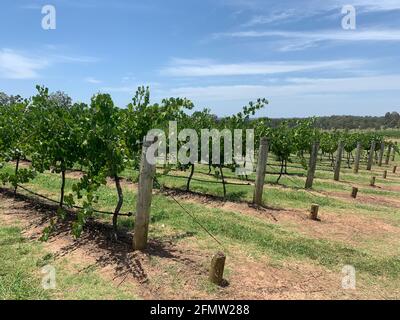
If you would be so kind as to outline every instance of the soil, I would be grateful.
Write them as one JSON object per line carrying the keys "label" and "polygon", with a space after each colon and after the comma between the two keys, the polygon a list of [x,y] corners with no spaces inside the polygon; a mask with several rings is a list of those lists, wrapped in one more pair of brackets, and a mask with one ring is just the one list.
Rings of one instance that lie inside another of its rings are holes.
{"label": "soil", "polygon": [[[238,248],[230,247],[228,251],[236,253],[227,257],[226,269],[228,274],[226,286],[218,288],[208,286],[208,267],[211,260],[213,251],[203,246],[190,234],[180,234],[151,240],[147,250],[143,252],[132,251],[132,234],[127,231],[122,231],[117,241],[113,240],[111,227],[93,220],[88,223],[81,238],[75,240],[71,234],[71,218],[66,221],[57,225],[48,242],[44,243],[45,250],[54,254],[55,259],[67,258],[70,263],[78,262],[89,267],[96,267],[99,275],[117,287],[124,283],[132,284],[136,291],[131,293],[144,299],[330,299],[353,298],[381,298],[387,295],[381,291],[368,290],[360,284],[355,291],[342,290],[341,285],[341,270],[333,272],[322,267],[304,262],[285,261],[278,265],[274,264],[266,257],[254,257]],[[0,194],[0,220],[6,224],[17,224],[23,228],[23,236],[32,241],[38,241],[44,228],[55,215],[56,208],[52,206],[24,196],[18,196],[14,199],[9,192],[2,190]],[[314,224],[313,234],[325,232],[335,224],[341,225],[341,220],[335,220],[333,216],[329,216],[330,225],[308,221],[306,213],[294,211],[276,211],[265,209],[260,210],[235,203],[225,203],[222,209],[231,210],[264,217],[277,223],[286,219],[301,220],[307,229]],[[378,231],[382,226],[368,226],[356,221],[355,225],[363,232]],[[197,201],[200,199],[187,199],[184,201]],[[219,203],[209,205],[220,207]],[[390,232],[394,231],[387,227]]]}

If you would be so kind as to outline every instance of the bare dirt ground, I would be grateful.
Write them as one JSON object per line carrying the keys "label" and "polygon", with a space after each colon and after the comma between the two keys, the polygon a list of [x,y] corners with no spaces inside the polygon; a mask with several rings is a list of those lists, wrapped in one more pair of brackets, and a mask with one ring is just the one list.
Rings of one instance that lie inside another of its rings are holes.
{"label": "bare dirt ground", "polygon": [[[326,299],[355,298],[383,298],[389,295],[381,290],[367,290],[361,283],[355,291],[342,290],[341,285],[341,270],[334,272],[315,265],[297,261],[286,261],[279,265],[273,264],[267,257],[257,258],[248,254],[239,248],[228,248],[235,255],[228,255],[227,261],[228,283],[225,287],[219,288],[211,287],[207,281],[208,267],[211,256],[209,249],[204,249],[191,234],[179,234],[150,241],[149,248],[144,252],[134,252],[132,246],[132,235],[128,232],[122,233],[117,242],[112,240],[110,226],[91,221],[80,239],[75,241],[71,234],[71,219],[59,224],[47,243],[43,243],[45,250],[54,254],[55,259],[67,258],[70,263],[78,262],[89,267],[95,267],[99,275],[115,286],[128,282],[135,288],[133,295],[146,299]],[[7,192],[3,190],[0,194],[0,220],[5,224],[17,224],[23,228],[23,236],[32,241],[38,241],[45,226],[49,225],[49,219],[54,216],[55,208],[50,205],[38,202],[20,195],[15,199]],[[306,219],[305,213],[291,211],[262,213],[253,208],[245,208],[244,204],[227,203],[225,209],[261,216],[276,222],[286,219],[300,220],[306,224],[303,228],[308,228],[312,225]],[[333,223],[330,215],[330,225],[316,224],[312,233],[325,232],[335,223],[340,224],[340,219]],[[363,232],[379,231],[382,226],[361,226],[357,223],[357,228],[363,228]]]}
{"label": "bare dirt ground", "polygon": [[[255,217],[266,220],[270,223],[291,227],[296,231],[317,239],[338,240],[353,244],[357,244],[361,240],[368,239],[369,234],[375,237],[400,234],[400,228],[392,225],[382,220],[355,214],[350,211],[344,215],[333,212],[329,212],[321,210],[320,214],[321,220],[317,222],[309,219],[309,212],[302,210],[286,210],[268,207],[254,207],[253,205],[243,202],[236,202],[217,200],[212,197],[195,193],[182,192],[175,190],[169,190],[168,192],[181,201],[192,203],[200,203],[205,206],[231,212],[235,212]],[[363,198],[371,198],[371,202],[381,201],[381,197],[371,196],[363,196],[358,200],[354,200],[349,196],[344,194],[328,193],[332,197],[336,196],[340,199],[345,199],[349,201],[363,201]]]}

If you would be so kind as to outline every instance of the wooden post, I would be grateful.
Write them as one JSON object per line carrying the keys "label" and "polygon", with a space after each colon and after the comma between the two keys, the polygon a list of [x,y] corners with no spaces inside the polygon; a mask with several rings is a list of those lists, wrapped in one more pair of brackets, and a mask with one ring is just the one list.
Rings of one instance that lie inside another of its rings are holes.
{"label": "wooden post", "polygon": [[398,142],[395,142],[395,146],[391,149],[393,149],[392,152],[393,150],[392,159],[391,159],[394,163],[395,159],[396,153]]}
{"label": "wooden post", "polygon": [[372,167],[374,156],[376,146],[376,142],[374,141],[372,141],[370,150],[369,155],[367,167],[368,172],[369,171],[373,168]]}
{"label": "wooden post", "polygon": [[147,155],[147,149],[158,140],[154,137],[149,137],[144,142],[142,150],[139,181],[138,190],[136,210],[136,216],[134,230],[134,250],[144,250],[147,246],[148,230],[149,224],[152,195],[153,181],[156,170],[156,165],[149,163]]}
{"label": "wooden post", "polygon": [[392,147],[390,143],[389,143],[387,152],[385,162],[386,165],[388,165],[390,160],[391,151]]}
{"label": "wooden post", "polygon": [[320,142],[314,142],[313,146],[312,147],[312,151],[310,155],[309,167],[308,170],[307,178],[305,186],[306,189],[311,189],[313,185],[313,182],[315,175],[318,157],[319,143]]}
{"label": "wooden post", "polygon": [[387,178],[387,174],[388,172],[386,169],[383,173],[383,179],[386,179]]}
{"label": "wooden post", "polygon": [[339,181],[340,177],[340,173],[342,158],[343,153],[344,145],[343,141],[340,141],[336,157],[335,168],[334,179],[335,181]]}
{"label": "wooden post", "polygon": [[318,219],[319,207],[320,206],[316,204],[312,204],[310,214],[311,212],[310,217],[311,219],[317,221]]}
{"label": "wooden post", "polygon": [[267,138],[262,138],[260,142],[259,154],[256,173],[255,187],[254,191],[253,202],[255,205],[260,206],[262,205],[263,190],[265,181],[266,169],[267,162],[268,156],[268,143]]}
{"label": "wooden post", "polygon": [[393,173],[395,174],[397,170],[397,166],[394,166],[393,169]]}
{"label": "wooden post", "polygon": [[359,189],[357,187],[353,187],[352,189],[352,193],[351,194],[352,198],[356,199],[357,197],[357,196]]}
{"label": "wooden post", "polygon": [[382,141],[381,146],[381,147],[378,160],[378,166],[381,167],[383,163],[384,152],[385,150],[385,145]]}
{"label": "wooden post", "polygon": [[375,186],[376,178],[377,177],[373,176],[370,181],[370,186],[374,187]]}
{"label": "wooden post", "polygon": [[209,273],[209,280],[213,283],[219,286],[223,284],[223,277],[224,269],[226,258],[225,254],[222,252],[217,252],[212,259],[211,263],[211,267]]}
{"label": "wooden post", "polygon": [[361,156],[361,149],[362,147],[361,142],[358,142],[357,145],[355,159],[354,167],[353,172],[357,174],[359,172],[359,168]]}

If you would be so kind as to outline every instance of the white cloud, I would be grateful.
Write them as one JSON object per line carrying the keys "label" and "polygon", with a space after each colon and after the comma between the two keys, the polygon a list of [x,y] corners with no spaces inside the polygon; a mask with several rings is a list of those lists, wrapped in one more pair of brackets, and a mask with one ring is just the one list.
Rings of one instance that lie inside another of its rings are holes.
{"label": "white cloud", "polygon": [[38,72],[43,69],[49,65],[49,61],[45,58],[33,57],[29,57],[23,54],[14,51],[10,49],[0,49],[0,77],[8,79],[27,79],[38,78],[39,76]]}
{"label": "white cloud", "polygon": [[288,11],[274,12],[268,15],[258,15],[251,18],[247,23],[243,24],[244,27],[249,27],[266,24],[270,24],[285,21],[289,19],[291,19],[295,17],[298,17],[298,14],[293,10],[286,10]]}
{"label": "white cloud", "polygon": [[241,38],[253,38],[268,37],[285,38],[302,39],[312,41],[337,40],[342,41],[400,41],[400,29],[381,29],[379,30],[356,30],[352,31],[346,30],[330,30],[311,32],[274,31],[245,31],[226,33],[220,33],[214,34],[214,38],[226,37]]}
{"label": "white cloud", "polygon": [[99,89],[103,92],[109,92],[124,93],[135,94],[138,88],[138,87],[143,86],[147,87],[147,86],[151,88],[153,93],[153,89],[157,89],[161,86],[160,83],[156,82],[147,82],[143,81],[145,82],[139,82],[127,85],[117,86],[106,86]]}
{"label": "white cloud", "polygon": [[382,11],[387,11],[400,10],[400,2],[397,0],[352,0],[349,4],[349,0],[338,0],[338,3],[342,5],[351,4],[356,7],[362,7],[363,10],[371,12]]}
{"label": "white cloud", "polygon": [[93,84],[98,84],[102,82],[102,81],[97,79],[93,77],[88,77],[84,79],[85,81],[85,82]]}
{"label": "white cloud", "polygon": [[271,10],[278,11],[276,10],[286,11],[291,10],[296,11],[300,14],[315,13],[319,13],[331,10],[339,9],[344,5],[348,5],[350,4],[364,11],[376,12],[381,11],[391,11],[400,9],[400,2],[397,0],[351,0],[353,1],[345,0],[324,0],[326,1],[316,0],[298,1],[294,0],[290,1],[281,1],[273,2],[262,0],[220,0],[223,4],[235,7],[236,8],[241,8],[258,12],[270,12]]}
{"label": "white cloud", "polygon": [[51,58],[54,60],[58,62],[65,63],[95,63],[100,61],[100,59],[96,57],[86,56],[75,56],[59,55],[55,55]]}
{"label": "white cloud", "polygon": [[186,97],[190,99],[198,99],[204,101],[232,101],[253,100],[259,97],[264,97],[268,98],[275,97],[300,96],[319,94],[342,94],[365,93],[391,91],[396,91],[400,90],[400,75],[382,75],[380,76],[341,78],[324,78],[320,79],[310,78],[288,78],[285,84],[269,85],[240,85],[192,87],[184,87],[172,89],[163,93],[173,96],[177,96]]}
{"label": "white cloud", "polygon": [[358,29],[354,30],[328,30],[311,32],[283,31],[279,30],[275,31],[253,31],[255,30],[224,33],[215,33],[212,38],[217,39],[222,37],[235,38],[265,38],[272,39],[276,41],[283,40],[287,40],[283,43],[277,42],[277,50],[282,51],[293,51],[302,50],[317,46],[318,43],[325,41],[338,41],[361,42],[369,41],[372,42],[400,42],[400,29],[375,29],[377,30],[367,29],[363,30]]}
{"label": "white cloud", "polygon": [[262,75],[286,73],[305,71],[319,70],[323,69],[340,68],[348,69],[367,63],[362,60],[343,60],[321,61],[314,61],[310,62],[300,61],[287,62],[279,61],[253,62],[229,64],[220,64],[210,61],[212,60],[178,60],[174,59],[172,65],[162,69],[160,74],[164,75],[178,77],[195,77],[218,76],[231,76],[254,75]]}
{"label": "white cloud", "polygon": [[109,92],[126,93],[130,93],[134,94],[137,90],[138,86],[122,86],[118,87],[102,87],[100,90],[104,92]]}
{"label": "white cloud", "polygon": [[307,20],[311,21],[314,19],[320,20],[325,19],[331,20],[333,18],[340,20],[342,16],[341,10],[344,5],[353,5],[357,11],[357,15],[361,15],[367,13],[371,14],[382,12],[391,12],[400,10],[400,0],[394,0],[324,0],[326,1],[316,0],[299,1],[293,0],[272,2],[263,0],[219,0],[224,5],[232,6],[237,10],[245,11],[253,15],[248,21],[239,25],[242,27],[254,27],[262,25],[274,25],[285,23],[292,23],[301,20]]}
{"label": "white cloud", "polygon": [[0,78],[11,79],[32,79],[40,77],[40,72],[49,67],[59,64],[71,63],[75,64],[84,63],[94,63],[100,60],[98,58],[86,56],[72,56],[51,54],[39,52],[35,55],[29,54],[11,49],[5,48],[0,49]]}

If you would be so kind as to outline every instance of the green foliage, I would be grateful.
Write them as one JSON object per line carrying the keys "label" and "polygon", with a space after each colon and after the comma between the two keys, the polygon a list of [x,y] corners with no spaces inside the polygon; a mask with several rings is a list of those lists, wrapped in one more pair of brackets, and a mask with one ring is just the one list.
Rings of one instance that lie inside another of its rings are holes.
{"label": "green foliage", "polygon": [[19,162],[26,157],[28,147],[30,142],[28,140],[31,136],[28,126],[27,112],[28,110],[28,101],[22,99],[18,97],[2,99],[2,105],[0,108],[0,164],[15,160],[17,163],[17,167],[14,173],[0,173],[0,181],[4,184],[9,183],[14,187],[21,183],[25,183],[34,177],[34,171],[27,169],[19,169]]}
{"label": "green foliage", "polygon": [[[286,173],[288,163],[295,154],[306,169],[307,163],[304,154],[308,154],[314,142],[319,141],[323,153],[333,156],[337,149],[339,139],[345,142],[345,149],[349,155],[356,147],[357,142],[361,142],[364,149],[369,150],[372,141],[376,142],[376,150],[380,149],[380,142],[384,141],[383,134],[378,132],[353,133],[346,131],[321,132],[318,128],[319,119],[315,118],[276,122],[266,118],[253,119],[257,112],[264,108],[269,102],[265,99],[259,99],[246,105],[239,113],[219,119],[208,108],[188,114],[187,111],[193,109],[193,103],[185,98],[170,98],[162,100],[160,104],[152,104],[150,100],[150,91],[148,87],[139,87],[132,100],[125,110],[115,106],[110,95],[101,93],[92,97],[90,106],[83,103],[72,103],[72,99],[62,92],[50,93],[48,89],[37,86],[38,93],[29,100],[0,94],[0,164],[15,160],[18,162],[26,158],[32,160],[31,168],[19,168],[14,172],[0,172],[0,181],[15,186],[27,182],[34,178],[36,172],[43,172],[47,170],[61,174],[62,179],[60,191],[60,208],[57,213],[59,219],[65,219],[64,203],[68,208],[73,207],[77,198],[84,204],[73,226],[74,234],[79,237],[88,218],[93,215],[93,206],[98,200],[99,187],[105,185],[110,177],[115,183],[119,200],[114,213],[113,224],[122,205],[123,195],[119,183],[119,177],[126,168],[138,168],[144,136],[152,129],[168,130],[169,121],[178,121],[178,131],[184,128],[194,129],[200,138],[202,129],[215,129],[221,132],[226,129],[232,133],[235,129],[255,129],[255,147],[258,148],[261,137],[268,137],[270,149],[281,163],[281,174]],[[64,196],[65,172],[75,166],[85,167],[85,172],[79,181],[75,183],[70,194]],[[239,165],[234,158],[234,163],[226,163],[224,156],[225,141],[220,140],[220,166],[214,166],[216,178],[224,180],[222,168],[228,168],[234,171]],[[242,156],[246,155],[246,134],[242,138]],[[187,141],[178,141],[178,148],[184,145]],[[166,165],[163,171],[168,172],[173,167]],[[191,165],[185,166],[177,165],[186,170]],[[212,162],[209,166],[211,174]]]}

